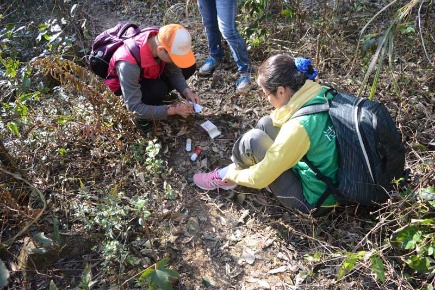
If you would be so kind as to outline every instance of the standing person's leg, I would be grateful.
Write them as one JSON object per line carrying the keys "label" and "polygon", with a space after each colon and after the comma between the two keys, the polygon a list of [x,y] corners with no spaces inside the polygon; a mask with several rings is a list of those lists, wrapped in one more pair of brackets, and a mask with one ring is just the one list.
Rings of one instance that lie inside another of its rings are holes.
{"label": "standing person's leg", "polygon": [[248,57],[248,55],[245,41],[240,35],[238,31],[236,23],[237,9],[237,0],[216,0],[216,5],[219,29],[224,39],[228,42],[232,55],[234,59],[237,64],[239,73],[251,73],[252,71],[251,63]]}
{"label": "standing person's leg", "polygon": [[237,65],[238,71],[241,75],[236,84],[238,90],[241,91],[248,89],[251,83],[250,76],[252,72],[252,66],[249,59],[245,41],[240,35],[238,31],[236,22],[237,10],[237,0],[216,0],[216,6],[218,18],[219,29],[223,37],[227,41],[233,57]]}
{"label": "standing person's leg", "polygon": [[210,58],[206,59],[203,65],[198,72],[201,74],[208,74],[212,73],[222,59],[224,53],[222,45],[222,37],[221,33],[219,29],[218,21],[218,17],[216,7],[216,0],[198,0],[197,4],[202,17],[202,22],[204,26],[208,42],[209,52]]}

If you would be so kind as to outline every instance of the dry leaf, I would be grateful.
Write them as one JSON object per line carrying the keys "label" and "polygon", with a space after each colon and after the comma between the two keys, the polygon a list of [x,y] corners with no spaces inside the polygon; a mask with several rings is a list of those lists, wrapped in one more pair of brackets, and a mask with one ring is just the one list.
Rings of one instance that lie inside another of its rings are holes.
{"label": "dry leaf", "polygon": [[249,264],[253,264],[255,261],[255,252],[247,248],[244,248],[243,251],[241,258],[238,260],[238,264],[241,264],[246,261]]}
{"label": "dry leaf", "polygon": [[273,269],[267,272],[270,274],[285,273],[283,272],[287,271],[287,266],[281,266],[281,267],[274,269]]}
{"label": "dry leaf", "polygon": [[258,284],[261,288],[266,289],[271,289],[271,288],[270,284],[266,281],[262,280],[257,281]]}

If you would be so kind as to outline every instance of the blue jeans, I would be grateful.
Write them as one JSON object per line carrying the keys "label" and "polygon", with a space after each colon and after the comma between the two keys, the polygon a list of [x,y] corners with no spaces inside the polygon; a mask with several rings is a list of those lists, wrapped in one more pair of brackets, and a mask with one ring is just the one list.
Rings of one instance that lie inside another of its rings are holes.
{"label": "blue jeans", "polygon": [[230,48],[233,57],[237,65],[239,73],[252,73],[252,67],[248,55],[245,42],[238,32],[236,24],[237,8],[237,0],[197,0],[198,5],[202,18],[202,20],[208,40],[210,56],[219,61],[223,59],[224,51],[222,45],[222,37],[226,40]]}
{"label": "blue jeans", "polygon": [[[261,118],[254,129],[252,129],[240,137],[236,142],[233,148],[232,155],[232,160],[238,167],[247,168],[260,162],[264,157],[268,149],[272,145],[281,128],[273,126],[272,119],[268,115]],[[288,207],[293,208],[305,213],[313,211],[315,207],[307,202],[303,194],[303,188],[300,179],[291,168],[284,172],[268,186],[275,197],[284,205]],[[327,208],[320,208],[312,215],[317,216],[327,213],[331,209]]]}

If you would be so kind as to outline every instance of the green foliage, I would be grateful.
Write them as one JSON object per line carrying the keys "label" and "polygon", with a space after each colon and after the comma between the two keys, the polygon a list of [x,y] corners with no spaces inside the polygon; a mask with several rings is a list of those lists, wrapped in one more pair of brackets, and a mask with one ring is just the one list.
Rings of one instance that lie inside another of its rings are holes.
{"label": "green foliage", "polygon": [[153,174],[161,174],[163,167],[163,160],[156,158],[161,149],[161,145],[156,138],[154,139],[139,139],[136,144],[131,147],[131,154],[135,160],[139,162],[140,164],[144,164],[147,170]]}
{"label": "green foliage", "polygon": [[207,277],[203,277],[202,280],[202,284],[207,288],[209,288],[211,285],[212,287],[212,285],[208,278]]}
{"label": "green foliage", "polygon": [[170,184],[165,181],[164,184],[165,194],[166,198],[170,200],[174,200],[175,198],[175,191]]}
{"label": "green foliage", "polygon": [[59,226],[59,222],[58,218],[54,218],[53,221],[53,233],[54,241],[55,241],[57,245],[59,245],[61,244],[60,233]]}
{"label": "green foliage", "polygon": [[[85,268],[82,273],[80,283],[73,289],[80,290],[90,290],[97,283],[96,281],[92,281],[92,275],[91,266],[88,264],[86,264]],[[49,290],[56,290],[58,289],[56,285],[52,279],[50,282],[50,286]]]}
{"label": "green foliage", "polygon": [[419,273],[425,273],[435,270],[435,265],[434,261],[435,255],[435,218],[427,218],[425,219],[412,219],[410,224],[395,231],[391,238],[392,245],[399,249],[410,250],[410,254],[404,258],[405,263],[414,270]]}
{"label": "green foliage", "polygon": [[285,15],[285,18],[291,20],[295,18],[296,14],[295,9],[291,7],[289,7],[285,9],[281,12],[284,17]]}
{"label": "green foliage", "polygon": [[[414,200],[411,204],[406,202],[400,205],[404,208],[398,209],[397,218],[393,218],[394,223],[402,224],[406,224],[395,230],[389,239],[382,240],[381,243],[376,245],[376,249],[371,251],[347,252],[344,256],[344,260],[336,278],[341,279],[352,272],[359,263],[365,263],[370,261],[370,268],[372,271],[381,282],[385,282],[387,278],[386,263],[394,263],[396,268],[398,264],[394,261],[399,257],[410,270],[420,274],[434,273],[435,269],[435,218],[431,217],[435,204],[434,188],[430,186],[419,191],[420,202]],[[411,281],[415,279],[413,275],[409,275],[408,280]],[[413,198],[409,194],[402,198],[410,199]],[[381,217],[379,223],[383,224],[384,221]],[[391,216],[393,212],[386,212]]]}
{"label": "green foliage", "polygon": [[76,289],[84,290],[88,290],[92,289],[93,285],[97,284],[95,283],[97,282],[92,280],[92,275],[91,266],[88,264],[86,264],[85,268],[82,273],[81,278],[79,285],[77,285]]}
{"label": "green foliage", "polygon": [[0,59],[1,64],[2,64],[5,69],[4,75],[7,77],[12,79],[16,77],[20,66],[20,61],[9,57],[5,59]]}
{"label": "green foliage", "polygon": [[428,186],[428,187],[421,189],[418,194],[420,199],[428,201],[429,204],[433,207],[435,207],[435,187],[433,186]]}
{"label": "green foliage", "polygon": [[[138,258],[130,252],[128,243],[124,243],[133,226],[132,221],[150,217],[151,213],[147,210],[148,200],[140,196],[126,197],[123,192],[118,192],[115,187],[111,193],[106,193],[101,201],[94,206],[90,205],[93,199],[93,197],[83,185],[80,195],[84,200],[82,204],[77,203],[71,204],[77,218],[82,221],[88,230],[104,233],[104,239],[100,246],[94,249],[104,257],[103,265],[106,266],[116,264],[122,268],[128,265],[132,266],[136,266],[141,262]],[[109,266],[106,270],[113,271]]]}
{"label": "green foliage", "polygon": [[49,290],[57,290],[58,289],[56,285],[52,279],[50,282]]}
{"label": "green foliage", "polygon": [[64,126],[71,120],[71,116],[61,115],[59,117],[58,115],[57,123],[63,126]]}
{"label": "green foliage", "polygon": [[64,148],[60,148],[59,147],[58,152],[61,156],[65,156],[67,154],[67,150]]}
{"label": "green foliage", "polygon": [[345,256],[345,260],[344,260],[340,269],[338,273],[337,278],[339,280],[343,278],[354,270],[355,266],[359,263],[362,263],[366,261],[370,260],[371,264],[371,269],[375,274],[378,279],[382,282],[385,282],[386,278],[385,273],[385,267],[383,261],[376,252],[372,251],[369,252],[363,251],[356,252],[358,253],[347,252]]}
{"label": "green foliage", "polygon": [[[4,58],[0,54],[0,71],[3,71],[4,83],[2,93],[4,94],[0,98],[1,107],[0,112],[1,120],[6,123],[6,126],[11,133],[18,137],[20,133],[20,128],[29,123],[28,116],[29,106],[40,98],[41,92],[38,88],[32,88],[31,68],[27,65],[23,67],[23,63],[14,56]],[[43,85],[41,90],[44,90]]]}
{"label": "green foliage", "polygon": [[400,41],[405,42],[409,34],[415,34],[415,23],[408,22],[406,21],[418,1],[411,1],[399,9],[391,20],[390,24],[381,36],[372,33],[365,35],[362,34],[374,20],[376,18],[397,2],[398,1],[393,1],[384,7],[374,16],[373,16],[363,28],[360,33],[361,36],[360,41],[362,44],[362,52],[364,56],[369,50],[372,51],[376,48],[374,52],[364,78],[363,83],[358,94],[361,95],[368,80],[375,69],[375,73],[368,98],[372,100],[375,94],[380,75],[383,68],[384,60],[388,57],[389,70],[391,74],[391,78],[396,94],[400,97],[400,90],[396,79],[393,74],[393,62],[395,55],[395,42],[398,35],[400,36]]}
{"label": "green foliage", "polygon": [[11,133],[12,132],[15,136],[19,136],[19,131],[17,123],[13,121],[12,121],[7,124],[7,127]]}
{"label": "green foliage", "polygon": [[261,25],[266,19],[270,17],[269,13],[267,11],[268,1],[264,0],[245,0],[243,4],[243,8],[245,12],[247,12],[244,16],[244,22],[248,25],[242,29],[241,33],[244,37],[246,39],[248,48],[254,47],[258,47],[267,43],[267,32],[266,28]]}
{"label": "green foliage", "polygon": [[377,277],[381,282],[385,282],[386,279],[385,274],[385,268],[384,264],[382,260],[379,256],[375,255],[372,255],[370,259],[371,259],[371,263],[373,272],[375,273]]}
{"label": "green foliage", "polygon": [[39,34],[36,38],[37,44],[44,44],[49,52],[57,52],[63,54],[67,53],[71,50],[73,45],[76,40],[74,36],[69,36],[65,35],[63,28],[69,24],[68,20],[64,18],[60,19],[51,19],[45,22],[38,25]]}
{"label": "green foliage", "polygon": [[[71,26],[71,21],[75,22],[77,5],[73,5],[67,18],[61,16],[60,20],[53,18],[39,24],[37,28],[39,33],[35,39],[34,34],[36,28],[33,22],[18,27],[13,21],[9,22],[5,17],[6,24],[0,29],[0,74],[5,80],[2,84],[2,97],[0,97],[1,109],[1,120],[5,122],[6,126],[11,133],[18,137],[21,131],[25,130],[23,126],[34,123],[27,119],[27,114],[32,103],[38,100],[41,94],[49,91],[42,82],[35,83],[35,78],[31,77],[32,71],[30,64],[26,64],[22,59],[40,54],[43,51],[51,53],[59,53],[63,55],[71,51],[77,40],[74,35],[68,35],[66,27]],[[85,30],[84,25],[81,29]],[[68,120],[60,120],[65,122]]]}
{"label": "green foliage", "polygon": [[[14,60],[19,58],[22,52],[22,48],[28,46],[32,46],[26,39],[30,39],[31,33],[27,26],[16,27],[16,25],[12,23],[6,23],[0,30],[0,57],[7,58]],[[0,21],[2,20],[0,17]]]}
{"label": "green foliage", "polygon": [[319,251],[313,254],[314,255],[306,254],[304,257],[307,261],[312,262],[319,262],[321,259],[323,254],[321,254],[323,253]]}
{"label": "green foliage", "polygon": [[363,57],[368,54],[370,53],[374,53],[376,50],[379,39],[376,33],[372,33],[362,36],[361,40],[362,46],[361,51],[362,49],[362,55]]}
{"label": "green foliage", "polygon": [[364,259],[365,251],[361,251],[357,253],[348,252],[345,257],[345,259],[338,273],[337,279],[341,279],[352,271],[357,263],[357,262],[365,260]]}
{"label": "green foliage", "polygon": [[150,290],[157,290],[159,286],[162,290],[173,290],[172,283],[168,280],[171,278],[178,278],[179,274],[171,269],[165,268],[168,263],[168,259],[164,259],[155,264],[154,268],[149,268],[142,273],[138,281],[138,286],[148,286]]}
{"label": "green foliage", "polygon": [[148,144],[146,148],[146,155],[145,164],[147,169],[152,172],[157,174],[161,173],[161,171],[163,167],[163,161],[160,159],[156,158],[161,149],[161,145],[156,138],[152,140],[148,140]]}
{"label": "green foliage", "polygon": [[356,268],[358,264],[364,264],[370,261],[370,267],[368,267],[376,276],[381,282],[386,282],[385,267],[383,260],[380,256],[378,252],[374,251],[345,252],[344,255],[339,253],[335,254],[327,255],[323,252],[319,251],[312,254],[305,254],[304,259],[311,263],[321,263],[325,259],[333,258],[334,260],[338,255],[344,258],[337,275],[337,280],[340,280],[344,278],[349,274]]}

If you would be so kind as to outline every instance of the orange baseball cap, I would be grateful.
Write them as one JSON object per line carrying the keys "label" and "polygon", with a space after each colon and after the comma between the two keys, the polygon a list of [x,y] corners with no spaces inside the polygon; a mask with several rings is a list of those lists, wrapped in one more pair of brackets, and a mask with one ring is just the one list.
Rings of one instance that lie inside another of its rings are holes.
{"label": "orange baseball cap", "polygon": [[175,65],[181,68],[187,68],[193,66],[196,62],[191,46],[191,36],[189,32],[181,25],[177,24],[171,24],[163,26],[159,29],[158,38],[160,44],[169,54],[171,58]]}

